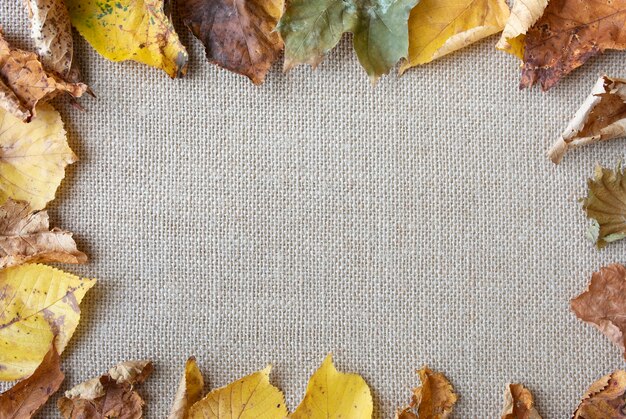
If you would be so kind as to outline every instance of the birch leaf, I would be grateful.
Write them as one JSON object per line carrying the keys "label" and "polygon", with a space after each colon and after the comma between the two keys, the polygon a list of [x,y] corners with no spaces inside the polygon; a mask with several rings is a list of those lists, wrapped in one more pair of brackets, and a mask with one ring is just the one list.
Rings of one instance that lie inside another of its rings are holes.
{"label": "birch leaf", "polygon": [[626,371],[618,370],[610,374],[606,375],[591,385],[573,415],[572,419],[604,419],[609,418],[622,419],[626,417],[624,413],[624,401],[626,398]]}
{"label": "birch leaf", "polygon": [[512,7],[510,15],[506,23],[499,41],[495,48],[516,56],[522,60],[524,57],[524,45],[525,37],[527,32],[543,14],[549,0],[516,0]]}
{"label": "birch leaf", "polygon": [[181,43],[172,24],[163,11],[163,0],[66,0],[72,23],[86,40],[104,57],[113,61],[132,60],[162,69],[172,77],[179,77],[186,73],[188,56],[185,48]]}
{"label": "birch leaf", "polygon": [[79,304],[86,292],[95,284],[95,280],[83,279],[48,266],[35,264],[27,264],[0,271],[0,304],[3,308],[0,312],[0,348],[0,380],[14,380],[23,378],[33,373],[53,343],[58,353],[62,353],[78,324],[80,317]]}
{"label": "birch leaf", "polygon": [[440,419],[445,419],[449,417],[456,402],[459,398],[454,392],[452,385],[442,373],[434,372],[425,366],[417,372],[420,378],[422,386],[414,389],[410,404],[406,407],[400,410],[397,414],[397,419],[415,419],[419,418]]}
{"label": "birch leaf", "polygon": [[242,419],[270,419],[285,418],[288,413],[282,392],[277,388],[271,385],[269,381],[270,365],[264,369],[242,378],[226,386],[213,390],[201,400],[197,402],[189,409],[188,419],[218,419],[224,417],[234,417]]}
{"label": "birch leaf", "polygon": [[39,210],[45,207],[48,202],[54,199],[56,191],[65,175],[65,167],[77,160],[67,142],[66,135],[60,115],[51,106],[42,104],[38,106],[38,115],[29,123],[25,123],[0,108],[0,202],[4,203],[9,198],[28,202],[34,210]]}
{"label": "birch leaf", "polygon": [[180,381],[169,417],[169,419],[186,419],[188,416],[190,407],[201,399],[204,386],[204,380],[194,357],[190,357],[186,362],[183,376]]}
{"label": "birch leaf", "polygon": [[324,360],[320,368],[310,378],[304,399],[290,417],[294,419],[309,419],[342,418],[349,419],[372,418],[373,402],[370,390],[364,379],[360,375],[338,372],[333,364],[330,353]]}
{"label": "birch leaf", "polygon": [[430,62],[443,56],[465,47],[481,39],[501,31],[509,14],[509,8],[503,0],[421,0],[411,12],[408,23],[409,31],[409,39],[408,60],[400,67],[400,74],[412,67]]}
{"label": "birch leaf", "polygon": [[503,419],[541,419],[541,418],[534,406],[534,400],[532,394],[526,387],[521,384],[508,384],[504,393],[505,404],[501,417]]}

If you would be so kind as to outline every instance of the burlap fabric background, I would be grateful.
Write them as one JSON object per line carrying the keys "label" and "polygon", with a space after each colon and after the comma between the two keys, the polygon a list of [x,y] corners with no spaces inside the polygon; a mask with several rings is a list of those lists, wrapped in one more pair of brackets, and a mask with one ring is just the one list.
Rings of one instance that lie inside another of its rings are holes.
{"label": "burlap fabric background", "polygon": [[[624,53],[609,53],[591,62],[544,95],[539,89],[518,91],[518,61],[493,49],[496,37],[412,71],[401,78],[391,75],[372,88],[345,39],[316,72],[304,66],[284,76],[276,65],[263,87],[206,63],[200,43],[178,28],[192,56],[188,77],[171,81],[163,72],[133,63],[110,63],[77,38],[78,58],[85,76],[99,98],[81,100],[85,114],[59,104],[79,162],[71,167],[50,210],[54,224],[74,231],[80,246],[92,259],[85,267],[65,266],[67,271],[100,279],[82,303],[83,319],[63,358],[67,378],[62,389],[99,374],[118,361],[147,357],[155,360],[156,372],[140,390],[147,400],[146,417],[165,417],[187,356],[196,355],[211,388],[273,363],[272,381],[284,391],[292,410],[303,396],[308,377],[330,350],[340,370],[360,372],[373,389],[376,417],[391,418],[397,406],[408,401],[410,388],[419,382],[413,371],[425,363],[446,373],[461,396],[455,418],[491,418],[499,416],[505,383],[519,380],[532,388],[544,418],[566,418],[593,379],[625,365],[618,349],[593,328],[580,323],[569,311],[568,300],[584,289],[592,272],[604,264],[626,261],[624,241],[598,252],[583,237],[587,224],[578,202],[596,162],[612,166],[624,155],[625,140],[569,153],[559,168],[543,156],[601,73],[624,77]],[[20,0],[1,0],[1,23],[10,42],[29,48],[26,14]],[[51,402],[41,417],[58,415]]]}

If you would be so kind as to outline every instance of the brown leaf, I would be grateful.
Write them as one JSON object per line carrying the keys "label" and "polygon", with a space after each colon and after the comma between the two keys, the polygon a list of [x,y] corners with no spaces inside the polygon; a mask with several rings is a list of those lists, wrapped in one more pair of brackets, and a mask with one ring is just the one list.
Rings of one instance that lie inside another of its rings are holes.
{"label": "brown leaf", "polygon": [[397,419],[415,419],[419,418],[440,419],[448,418],[452,411],[454,405],[459,397],[454,393],[452,385],[442,373],[434,372],[425,366],[417,372],[420,378],[422,385],[414,389],[411,402],[408,406],[397,412]]}
{"label": "brown leaf", "polygon": [[278,32],[274,30],[282,12],[283,0],[178,0],[178,10],[185,24],[204,45],[208,60],[229,70],[246,76],[256,84],[261,84],[272,64],[279,58],[283,43]]}
{"label": "brown leaf", "polygon": [[14,386],[0,395],[0,418],[9,418],[24,419],[32,417],[46,402],[51,395],[57,391],[64,379],[64,375],[60,369],[60,357],[53,345],[33,374],[27,378],[19,382]]}
{"label": "brown leaf", "polygon": [[50,262],[73,263],[86,263],[88,257],[83,253],[77,250],[76,245],[72,237],[72,233],[55,228],[50,231],[47,211],[33,212],[27,202],[10,200],[0,207],[0,269],[21,264],[27,262]]}
{"label": "brown leaf", "polygon": [[541,419],[541,418],[534,406],[534,402],[533,397],[529,390],[521,384],[508,384],[506,388],[504,396],[505,400],[505,404],[501,416],[502,419]]}
{"label": "brown leaf", "polygon": [[626,418],[626,371],[618,370],[610,374],[605,376],[593,383],[586,393],[573,415],[573,419],[605,419],[609,418],[616,419],[621,419]]}
{"label": "brown leaf", "polygon": [[601,268],[599,272],[593,273],[588,290],[571,300],[571,308],[578,318],[595,326],[623,351],[625,350],[626,312],[626,268],[619,264],[614,264]]}
{"label": "brown leaf", "polygon": [[590,58],[608,49],[622,50],[626,48],[626,32],[621,30],[626,23],[626,0],[601,1],[575,0],[551,0],[540,19],[528,30],[525,40],[524,61],[522,72],[521,87],[528,87],[539,82],[544,90],[551,88],[563,77],[586,62]]}
{"label": "brown leaf", "polygon": [[134,386],[143,382],[152,371],[153,367],[151,361],[144,360],[142,361],[130,361],[122,363],[110,369],[108,373],[100,377],[89,380],[78,385],[66,392],[64,397],[58,400],[58,407],[64,418],[80,419],[87,418],[141,419],[144,402],[138,393],[134,390]]}

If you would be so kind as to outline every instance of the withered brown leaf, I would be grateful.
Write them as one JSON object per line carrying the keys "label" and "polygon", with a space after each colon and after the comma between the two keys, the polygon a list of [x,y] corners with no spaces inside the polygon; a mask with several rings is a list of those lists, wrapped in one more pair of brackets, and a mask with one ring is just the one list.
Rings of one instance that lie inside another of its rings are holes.
{"label": "withered brown leaf", "polygon": [[64,375],[60,369],[60,358],[53,344],[51,348],[33,374],[27,378],[19,382],[11,388],[0,395],[0,418],[15,418],[24,419],[32,417],[46,402],[52,394],[56,392],[64,379]]}
{"label": "withered brown leaf", "polygon": [[578,407],[573,415],[573,419],[605,419],[609,418],[616,419],[621,419],[626,418],[626,371],[619,370],[607,375],[594,382],[583,397]]}
{"label": "withered brown leaf", "polygon": [[274,30],[282,12],[283,0],[217,0],[213,1],[195,0],[178,0],[178,10],[185,24],[204,45],[208,60],[229,70],[246,76],[256,84],[262,83],[271,66],[278,58],[283,47],[282,41],[278,32]]}
{"label": "withered brown leaf", "polygon": [[103,376],[89,380],[78,385],[66,392],[64,397],[58,400],[58,407],[63,417],[67,419],[98,418],[141,419],[144,402],[138,393],[134,390],[134,386],[143,382],[153,370],[152,362],[147,360],[141,361],[130,361],[119,364],[111,369]]}
{"label": "withered brown leaf", "polygon": [[534,406],[534,400],[532,395],[528,389],[524,385],[517,383],[507,385],[504,395],[505,403],[501,416],[502,419],[541,419],[541,418]]}
{"label": "withered brown leaf", "polygon": [[540,19],[529,29],[525,38],[524,61],[522,72],[521,87],[530,87],[538,81],[544,90],[551,88],[563,77],[586,62],[590,58],[603,52],[607,49],[622,50],[626,48],[626,32],[622,30],[626,22],[626,0],[599,1],[577,0],[551,0]]}
{"label": "withered brown leaf", "polygon": [[33,212],[27,202],[8,199],[6,203],[0,206],[0,269],[21,264],[27,262],[50,262],[73,263],[83,263],[87,262],[87,256],[78,250],[72,237],[72,233],[55,228],[49,231],[49,223],[47,211],[41,211]]}
{"label": "withered brown leaf", "polygon": [[425,366],[417,372],[423,385],[414,389],[410,404],[397,412],[396,419],[415,419],[419,418],[440,419],[448,418],[452,411],[453,407],[458,399],[458,396],[454,393],[452,385],[442,373],[435,372]]}

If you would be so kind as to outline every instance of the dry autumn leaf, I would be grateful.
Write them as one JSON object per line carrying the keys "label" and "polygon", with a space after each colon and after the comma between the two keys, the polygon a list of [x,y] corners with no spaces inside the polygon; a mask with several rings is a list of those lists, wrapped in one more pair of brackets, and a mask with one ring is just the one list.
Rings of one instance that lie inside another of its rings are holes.
{"label": "dry autumn leaf", "polygon": [[606,375],[591,385],[573,415],[572,419],[605,419],[609,418],[616,419],[621,419],[626,418],[624,411],[626,396],[626,371],[618,370],[610,374]]}
{"label": "dry autumn leaf", "polygon": [[425,366],[417,372],[420,378],[422,386],[414,389],[410,405],[397,412],[397,419],[415,419],[419,418],[440,419],[448,418],[452,411],[453,407],[458,399],[458,397],[454,392],[452,385],[442,373],[434,372]]}
{"label": "dry autumn leaf", "polygon": [[601,268],[599,272],[593,273],[588,289],[577,297],[571,300],[571,308],[578,318],[596,327],[624,352],[624,357],[626,358],[625,336],[626,328],[626,268],[619,264],[614,264]]}
{"label": "dry autumn leaf", "polygon": [[203,0],[179,0],[177,4],[180,15],[185,24],[204,45],[208,60],[229,70],[246,76],[256,84],[262,83],[272,64],[279,58],[283,43],[278,33],[274,30],[282,12],[283,0],[222,0],[207,2]]}
{"label": "dry autumn leaf", "polygon": [[148,360],[141,361],[130,361],[119,364],[100,377],[92,379],[82,383],[67,391],[64,397],[59,399],[57,405],[63,417],[67,419],[99,418],[136,419],[141,419],[144,402],[140,395],[135,391],[134,386],[143,383],[153,370],[152,362]]}
{"label": "dry autumn leaf", "polygon": [[321,366],[310,378],[304,398],[290,418],[295,419],[320,419],[324,418],[371,419],[373,410],[373,402],[370,390],[364,379],[357,374],[343,373],[337,371],[332,361],[330,353],[324,360]]}
{"label": "dry autumn leaf", "polygon": [[603,75],[598,79],[591,92],[568,125],[563,133],[548,152],[548,156],[554,163],[558,164],[569,149],[585,145],[622,137],[626,135],[626,80],[614,79]]}
{"label": "dry autumn leaf", "polygon": [[60,115],[50,105],[42,104],[37,107],[38,115],[29,123],[24,123],[0,108],[0,203],[4,203],[9,198],[28,202],[34,210],[39,210],[44,208],[48,202],[54,199],[56,191],[65,175],[65,167],[77,160],[67,142],[66,135]]}
{"label": "dry autumn leaf", "polygon": [[132,0],[66,0],[72,23],[86,40],[104,57],[113,61],[132,60],[162,69],[172,77],[180,77],[186,73],[188,57],[185,47],[181,43],[172,24],[163,11],[164,5],[163,0],[144,0],[140,2]]}
{"label": "dry autumn leaf", "polygon": [[504,396],[505,404],[501,416],[502,419],[541,419],[541,418],[534,406],[534,401],[531,393],[524,385],[517,383],[507,385]]}
{"label": "dry autumn leaf", "polygon": [[445,55],[465,47],[481,39],[499,32],[503,29],[505,22],[509,15],[508,5],[502,0],[421,0],[411,12],[408,23],[409,31],[409,39],[408,58],[400,67],[401,74],[409,68],[430,62]]}
{"label": "dry autumn leaf", "polygon": [[180,381],[168,419],[187,419],[190,407],[201,399],[204,386],[204,380],[194,357],[190,357],[186,362],[183,376]]}
{"label": "dry autumn leaf", "polygon": [[80,317],[79,305],[86,292],[97,282],[92,279],[83,279],[48,266],[36,264],[26,264],[0,270],[0,304],[3,308],[0,312],[0,352],[0,380],[14,380],[21,379],[33,373],[53,343],[58,353],[62,353],[78,324]]}
{"label": "dry autumn leaf", "polygon": [[64,375],[60,369],[60,357],[53,345],[41,362],[41,363],[31,376],[19,382],[14,386],[0,395],[0,418],[7,419],[11,418],[20,419],[25,419],[30,418],[44,405],[51,395],[57,391],[64,379]]}
{"label": "dry autumn leaf", "polygon": [[524,49],[525,36],[527,32],[543,14],[549,0],[516,0],[511,9],[510,15],[506,23],[499,41],[496,48],[516,56],[522,60],[524,57]]}
{"label": "dry autumn leaf", "polygon": [[410,11],[417,3],[417,0],[286,0],[285,11],[277,27],[285,43],[285,71],[298,64],[307,63],[315,67],[329,51],[335,47],[345,32],[354,33],[353,45],[360,62],[372,81],[376,81],[381,75],[385,74],[402,58],[406,58],[408,50],[408,30],[407,23]]}

